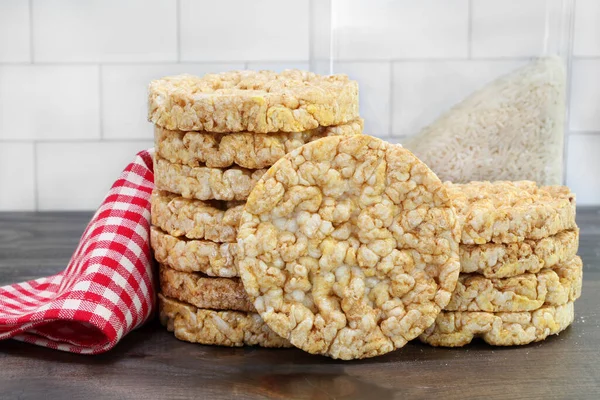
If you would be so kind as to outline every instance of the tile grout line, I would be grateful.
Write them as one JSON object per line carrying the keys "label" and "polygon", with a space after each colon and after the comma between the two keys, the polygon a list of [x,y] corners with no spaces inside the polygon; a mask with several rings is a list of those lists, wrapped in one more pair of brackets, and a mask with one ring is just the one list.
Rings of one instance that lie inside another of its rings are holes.
{"label": "tile grout line", "polygon": [[176,3],[176,36],[177,56],[177,63],[181,63],[181,0],[177,0]]}
{"label": "tile grout line", "polygon": [[390,109],[388,120],[388,135],[393,137],[393,120],[394,106],[393,108],[394,100],[394,63],[390,61],[389,65],[390,83],[389,106],[389,111]]}
{"label": "tile grout line", "polygon": [[[308,51],[309,67],[309,71],[311,71],[313,66],[313,60],[316,58],[314,52],[314,30],[315,30],[313,17],[315,5],[314,2],[316,0],[309,0],[308,5]],[[311,72],[316,72],[315,70]]]}
{"label": "tile grout line", "polygon": [[30,60],[29,64],[33,64],[34,62],[34,48],[33,27],[33,0],[28,0],[29,12],[29,32],[30,36],[29,41],[30,49]]}
{"label": "tile grout line", "polygon": [[473,5],[473,0],[468,0],[468,34],[467,51],[468,59],[472,59],[472,21],[473,11],[472,13]]}
{"label": "tile grout line", "polygon": [[589,135],[593,136],[596,135],[600,135],[600,130],[579,130],[567,129],[566,131],[566,135],[564,136],[583,135]]}
{"label": "tile grout line", "polygon": [[[166,61],[116,62],[99,62],[95,61],[85,62],[81,61],[53,62],[36,62],[35,65],[40,66],[94,66],[101,65],[105,66],[132,67],[164,65],[204,65],[227,64],[242,64],[246,61],[240,60],[190,61],[185,61],[181,62],[165,60]],[[412,58],[408,57],[406,58],[378,59],[341,59],[335,61],[342,63],[380,63],[391,62],[398,63],[403,62],[407,63],[412,62],[425,62],[436,63],[460,61],[468,61],[469,59],[465,57],[450,57],[436,58],[418,57]],[[529,61],[533,58],[530,56],[524,56],[522,57],[479,57],[473,58],[469,61],[499,62],[512,61]],[[263,63],[267,64],[286,63],[306,63],[308,60],[295,60],[283,59],[275,60],[271,59],[269,60],[253,60],[252,63]],[[0,62],[0,66],[20,66],[31,65],[31,62],[8,62]],[[574,56],[573,61],[584,60],[600,60],[600,56]]]}
{"label": "tile grout line", "polygon": [[100,141],[104,141],[104,135],[103,112],[103,101],[102,78],[102,69],[103,67],[101,63],[98,66],[98,105],[99,119],[98,124],[100,136]]}
{"label": "tile grout line", "polygon": [[34,195],[34,211],[39,211],[39,195],[38,180],[39,182],[38,175],[38,154],[37,147],[38,143],[35,141],[33,141],[33,173]]}

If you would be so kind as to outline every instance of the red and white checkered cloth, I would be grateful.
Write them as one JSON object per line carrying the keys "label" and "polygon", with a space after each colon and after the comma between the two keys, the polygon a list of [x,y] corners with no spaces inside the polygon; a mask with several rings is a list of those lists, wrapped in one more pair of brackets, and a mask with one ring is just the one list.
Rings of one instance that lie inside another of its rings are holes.
{"label": "red and white checkered cloth", "polygon": [[142,324],[151,316],[155,306],[155,288],[149,240],[150,218],[150,198],[153,185],[152,151],[141,151],[134,162],[130,163],[112,187],[86,229],[66,269],[57,275],[0,287],[0,339],[14,339],[64,351],[86,354],[96,354],[112,349],[124,335]]}

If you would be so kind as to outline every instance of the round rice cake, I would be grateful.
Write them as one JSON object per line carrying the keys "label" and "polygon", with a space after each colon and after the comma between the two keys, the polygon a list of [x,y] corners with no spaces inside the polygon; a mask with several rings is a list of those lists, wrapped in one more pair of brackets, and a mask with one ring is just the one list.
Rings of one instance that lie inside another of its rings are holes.
{"label": "round rice cake", "polygon": [[155,259],[160,263],[168,266],[174,269],[185,272],[201,272],[209,276],[226,277],[231,277],[238,276],[237,270],[234,261],[237,251],[237,243],[218,243],[205,240],[194,240],[174,237],[166,233],[155,227],[152,227],[150,233],[150,241],[154,254]]}
{"label": "round rice cake", "polygon": [[272,165],[287,153],[306,143],[323,137],[339,135],[352,135],[362,133],[363,125],[362,118],[342,125],[317,128],[301,132],[280,132],[269,134],[259,134],[250,132],[228,133],[219,133],[188,131],[174,131],[155,126],[155,146],[157,154],[162,158],[170,162],[195,167],[204,165],[211,168],[225,168],[234,165],[250,169],[261,169]]}
{"label": "round rice cake", "polygon": [[206,201],[185,198],[178,195],[163,191],[154,190],[151,197],[151,216],[152,224],[171,235],[178,237],[184,236],[190,239],[204,239],[216,242],[235,242],[239,223],[244,203],[238,202]]}
{"label": "round rice cake", "polygon": [[247,295],[239,278],[225,278],[209,277],[200,273],[194,273],[178,271],[161,264],[159,267],[159,277],[161,293],[166,296],[188,303],[199,308],[219,310],[230,310],[248,312],[256,312]]}
{"label": "round rice cake", "polygon": [[150,122],[170,130],[221,132],[240,132],[245,131],[258,133],[285,132],[299,132],[323,126],[339,125],[355,119],[359,117],[358,84],[344,75],[323,76],[314,73],[296,70],[287,70],[280,73],[269,71],[234,71],[215,74],[209,74],[199,77],[184,74],[155,80],[150,83],[148,103]]}
{"label": "round rice cake", "polygon": [[224,169],[204,167],[190,167],[186,165],[171,163],[155,155],[154,166],[154,182],[156,189],[178,194],[185,198],[203,200],[213,200],[238,201],[245,200],[256,183],[266,171],[265,169],[251,170],[239,167],[232,167]]}
{"label": "round rice cake", "polygon": [[458,255],[459,226],[444,185],[431,170],[406,149],[366,135],[328,137],[307,144],[288,154],[274,165],[257,184],[247,200],[238,232],[239,256],[237,263],[245,290],[266,323],[278,334],[305,351],[342,359],[364,358],[383,354],[403,346],[433,323],[438,313],[446,306],[455,287],[460,267]]}
{"label": "round rice cake", "polygon": [[545,268],[550,268],[568,261],[576,256],[579,245],[579,229],[564,231],[542,239],[527,239],[521,242],[513,243],[487,243],[479,245],[469,245],[461,244],[459,248],[461,268],[461,273],[476,273],[481,274],[488,278],[505,278],[527,273],[536,273]]}
{"label": "round rice cake", "polygon": [[213,345],[233,347],[252,346],[272,347],[274,348],[291,347],[288,341],[284,340],[276,334],[263,322],[258,314],[233,311],[218,311],[198,308],[159,294],[158,298],[160,323],[169,331],[174,332],[176,339],[207,345]]}
{"label": "round rice cake", "polygon": [[556,306],[546,305],[537,310],[526,312],[503,312],[497,313],[461,311],[443,311],[437,318],[434,324],[430,327],[419,337],[422,342],[435,346],[448,347],[461,347],[467,345],[476,337],[480,338],[490,345],[503,346],[524,345],[546,339],[550,335],[557,334],[566,329],[574,320],[574,303],[570,302],[564,305]]}
{"label": "round rice cake", "polygon": [[556,234],[561,231],[576,229],[575,216],[575,195],[565,186],[538,186],[532,181],[498,181],[494,182],[473,182],[466,184],[445,183],[454,205],[462,230],[461,244],[506,243],[522,242],[526,239],[542,239]]}
{"label": "round rice cake", "polygon": [[576,300],[581,294],[583,267],[580,256],[552,269],[544,269],[536,274],[530,273],[503,279],[489,278],[476,274],[461,274],[456,288],[449,303],[443,310],[447,311],[475,311],[498,312],[510,312],[531,311],[539,308],[543,305],[561,305]]}

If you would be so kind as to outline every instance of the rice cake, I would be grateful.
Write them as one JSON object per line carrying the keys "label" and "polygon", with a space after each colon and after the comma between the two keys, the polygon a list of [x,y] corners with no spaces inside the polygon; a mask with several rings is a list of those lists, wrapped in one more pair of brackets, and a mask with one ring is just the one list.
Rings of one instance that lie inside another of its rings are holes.
{"label": "rice cake", "polygon": [[546,339],[550,335],[557,334],[566,329],[574,320],[574,302],[559,306],[544,306],[534,311],[524,312],[502,312],[498,313],[459,311],[443,311],[437,318],[434,324],[430,327],[419,337],[422,342],[435,346],[448,347],[459,347],[467,345],[476,337],[480,338],[490,345],[503,346],[524,345]]}
{"label": "rice cake", "polygon": [[195,240],[179,238],[170,235],[153,226],[150,233],[150,240],[155,258],[159,263],[164,264],[174,269],[185,272],[201,272],[209,276],[228,277],[233,277],[238,275],[234,262],[234,258],[237,252],[237,243],[217,243],[205,240]]}
{"label": "rice cake", "polygon": [[572,259],[576,255],[579,245],[579,229],[567,230],[552,236],[537,240],[527,239],[521,242],[504,244],[500,243],[487,243],[479,245],[468,245],[460,244],[459,249],[460,253],[461,273],[476,273],[481,274],[488,278],[505,278],[526,273],[536,273],[545,268],[551,268]]}
{"label": "rice cake", "polygon": [[291,346],[288,342],[277,335],[263,322],[258,314],[233,311],[220,311],[201,309],[158,294],[160,323],[169,331],[174,333],[177,339],[200,344],[234,347],[251,346],[273,347],[278,348]]}
{"label": "rice cake", "polygon": [[307,352],[343,359],[364,358],[383,354],[403,346],[433,323],[437,315],[449,301],[459,274],[458,242],[460,237],[459,225],[445,187],[433,172],[411,153],[403,148],[366,135],[323,138],[300,147],[279,160],[256,185],[247,201],[238,233],[239,255],[237,261],[244,287],[255,307],[272,330]]}
{"label": "rice cake", "polygon": [[495,182],[473,182],[466,184],[445,183],[454,205],[462,230],[461,244],[506,243],[522,242],[526,239],[542,239],[556,234],[561,231],[576,229],[575,216],[575,195],[565,186],[538,186],[532,181],[499,181]]}
{"label": "rice cake", "polygon": [[456,288],[449,304],[445,307],[444,311],[475,311],[498,312],[509,312],[532,311],[539,308],[544,304],[556,306],[571,302],[580,297],[582,282],[582,262],[580,257],[574,257],[573,259],[553,269],[544,269],[536,274],[530,273],[503,279],[489,278],[476,274],[461,274]]}
{"label": "rice cake", "polygon": [[208,277],[200,273],[181,272],[161,265],[159,267],[159,276],[161,293],[166,296],[172,298],[185,302],[202,309],[227,310],[249,312],[256,312],[255,307],[251,304],[239,278],[224,278]]}
{"label": "rice cake", "polygon": [[221,132],[239,132],[246,131],[258,133],[285,132],[299,132],[323,126],[339,125],[359,118],[358,84],[342,74],[323,76],[314,73],[296,70],[287,70],[280,73],[269,71],[234,71],[215,74],[209,74],[199,77],[188,75],[171,76],[152,81],[149,86],[148,109],[148,117],[151,122],[170,130]]}
{"label": "rice cake", "polygon": [[162,191],[154,190],[151,197],[151,214],[152,224],[171,235],[177,237],[184,236],[190,239],[204,239],[217,242],[235,242],[237,231],[244,203],[238,202],[203,201],[192,199],[187,199],[178,195]]}
{"label": "rice cake", "polygon": [[226,169],[202,167],[190,167],[186,165],[171,163],[155,155],[154,166],[154,182],[157,189],[179,194],[185,198],[204,200],[223,200],[227,201],[236,200],[245,200],[256,183],[267,170],[250,170],[239,167],[231,167]]}
{"label": "rice cake", "polygon": [[174,131],[155,126],[155,146],[158,156],[172,163],[183,164],[191,167],[206,166],[212,168],[225,168],[234,165],[250,169],[261,169],[272,165],[287,153],[306,143],[323,137],[339,135],[350,135],[362,133],[363,123],[362,118],[342,125],[316,128],[308,131],[287,133],[283,132],[268,134],[259,134],[250,132],[228,133],[219,133],[186,131]]}

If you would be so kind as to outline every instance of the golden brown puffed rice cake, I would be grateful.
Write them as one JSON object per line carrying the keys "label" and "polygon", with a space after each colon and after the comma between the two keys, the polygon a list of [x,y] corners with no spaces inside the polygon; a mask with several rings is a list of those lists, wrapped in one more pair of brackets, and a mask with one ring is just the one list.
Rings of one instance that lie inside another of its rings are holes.
{"label": "golden brown puffed rice cake", "polygon": [[171,163],[155,155],[154,162],[154,184],[157,189],[178,194],[185,198],[204,200],[213,200],[238,201],[245,200],[256,183],[267,170],[250,170],[239,167],[231,167],[226,169],[202,167],[191,167],[180,164]]}
{"label": "golden brown puffed rice cake", "polygon": [[208,345],[213,345],[233,347],[252,346],[273,347],[278,348],[291,346],[288,342],[277,335],[263,322],[258,314],[233,311],[217,311],[197,308],[193,306],[159,294],[159,317],[162,325],[166,327],[168,331],[174,332],[176,338],[181,340]]}
{"label": "golden brown puffed rice cake", "polygon": [[467,345],[476,337],[480,338],[490,345],[503,346],[524,345],[546,339],[550,335],[557,334],[564,330],[574,321],[574,303],[571,302],[560,306],[544,306],[537,310],[526,312],[502,312],[498,313],[459,311],[443,311],[437,318],[434,324],[430,327],[419,337],[422,342],[435,346],[448,347],[459,347]]}
{"label": "golden brown puffed rice cake", "polygon": [[473,182],[466,184],[445,183],[459,219],[462,231],[461,244],[506,243],[522,242],[526,239],[540,239],[556,234],[561,231],[575,229],[575,195],[565,186],[538,186],[532,181],[499,181],[495,182]]}
{"label": "golden brown puffed rice cake", "polygon": [[244,287],[258,312],[273,330],[296,346],[308,352],[343,359],[364,358],[383,354],[403,346],[431,325],[442,308],[446,306],[455,287],[460,267],[458,256],[459,226],[444,185],[427,166],[403,148],[366,135],[328,137],[307,144],[288,154],[274,165],[257,184],[247,200],[238,234],[240,256],[236,259]]}
{"label": "golden brown puffed rice cake", "polygon": [[544,269],[537,274],[530,273],[508,278],[489,278],[476,274],[461,274],[456,288],[449,303],[443,310],[447,311],[475,311],[498,312],[511,312],[532,311],[539,308],[544,304],[557,306],[574,301],[581,296],[582,276],[582,262],[580,257],[574,257],[573,259],[552,269]]}
{"label": "golden brown puffed rice cake", "polygon": [[184,236],[190,239],[204,239],[216,242],[235,242],[239,223],[243,206],[243,202],[204,201],[192,199],[187,199],[178,195],[163,191],[154,190],[151,197],[151,214],[152,224],[169,234],[177,237]]}
{"label": "golden brown puffed rice cake", "polygon": [[358,97],[358,84],[344,75],[321,76],[314,73],[296,70],[287,70],[280,73],[269,71],[234,71],[215,74],[209,74],[199,77],[188,75],[171,76],[152,81],[149,86],[148,108],[150,121],[169,130],[222,132],[237,132],[246,131],[260,133],[283,132],[299,132],[323,126],[339,125],[355,119],[359,117]]}
{"label": "golden brown puffed rice cake", "polygon": [[218,133],[187,131],[174,131],[155,126],[155,146],[157,154],[162,158],[172,163],[182,164],[192,167],[205,166],[213,168],[225,168],[234,165],[250,169],[261,169],[272,165],[287,153],[311,141],[328,136],[361,134],[363,127],[363,119],[358,119],[341,125],[317,128],[301,132],[282,132],[267,134],[259,134],[250,132],[228,133]]}
{"label": "golden brown puffed rice cake", "polygon": [[175,237],[168,234],[153,226],[150,233],[150,240],[155,259],[160,263],[168,266],[174,269],[185,272],[201,272],[209,276],[226,277],[232,277],[238,275],[234,262],[234,258],[237,252],[237,243],[220,243],[204,240],[195,240]]}
{"label": "golden brown puffed rice cake", "polygon": [[487,243],[479,245],[466,245],[462,244],[459,246],[461,269],[461,273],[476,273],[481,274],[488,278],[505,278],[526,273],[536,273],[545,268],[550,268],[573,259],[578,251],[579,243],[579,232],[577,228],[572,230],[564,231],[542,239],[527,239],[521,242],[513,243]]}
{"label": "golden brown puffed rice cake", "polygon": [[209,277],[200,273],[194,273],[178,271],[163,265],[159,265],[159,276],[161,293],[166,296],[188,303],[199,308],[219,310],[228,310],[248,312],[257,312],[249,300],[247,295],[239,278],[225,278]]}

